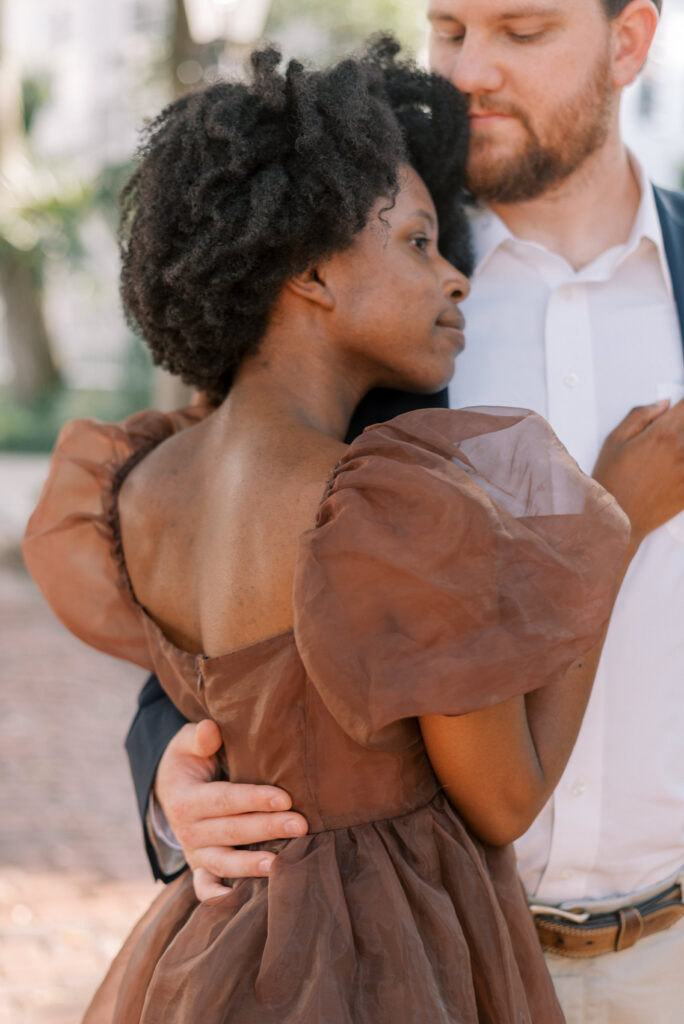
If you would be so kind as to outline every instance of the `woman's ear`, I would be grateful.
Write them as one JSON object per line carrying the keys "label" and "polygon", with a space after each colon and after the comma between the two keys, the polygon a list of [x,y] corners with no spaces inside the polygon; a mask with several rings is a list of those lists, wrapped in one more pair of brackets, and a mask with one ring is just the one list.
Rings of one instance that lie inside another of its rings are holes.
{"label": "woman's ear", "polygon": [[618,88],[628,85],[635,79],[645,61],[658,24],[658,13],[651,0],[631,0],[612,21],[613,47],[612,82]]}
{"label": "woman's ear", "polygon": [[327,310],[332,310],[335,306],[335,300],[330,283],[327,279],[325,265],[319,265],[308,269],[302,273],[288,280],[284,287],[299,297],[322,307]]}

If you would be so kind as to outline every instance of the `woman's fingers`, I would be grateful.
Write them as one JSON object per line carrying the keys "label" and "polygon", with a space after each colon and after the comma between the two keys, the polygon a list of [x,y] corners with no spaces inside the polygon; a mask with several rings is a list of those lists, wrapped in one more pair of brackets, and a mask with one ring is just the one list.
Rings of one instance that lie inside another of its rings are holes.
{"label": "woman's fingers", "polygon": [[662,399],[650,404],[633,408],[618,425],[613,432],[617,440],[624,442],[639,434],[656,419],[668,410],[670,403],[669,399]]}

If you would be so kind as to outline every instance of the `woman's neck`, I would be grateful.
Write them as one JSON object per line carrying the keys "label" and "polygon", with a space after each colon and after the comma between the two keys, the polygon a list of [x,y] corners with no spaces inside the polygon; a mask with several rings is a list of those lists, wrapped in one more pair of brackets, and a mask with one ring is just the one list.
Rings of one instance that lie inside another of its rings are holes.
{"label": "woman's neck", "polygon": [[250,424],[300,428],[313,431],[339,441],[344,441],[352,414],[369,387],[369,382],[363,380],[361,374],[352,372],[323,339],[302,341],[295,345],[288,344],[269,333],[262,343],[258,352],[243,361],[224,405],[225,415],[234,427],[239,422],[242,430]]}

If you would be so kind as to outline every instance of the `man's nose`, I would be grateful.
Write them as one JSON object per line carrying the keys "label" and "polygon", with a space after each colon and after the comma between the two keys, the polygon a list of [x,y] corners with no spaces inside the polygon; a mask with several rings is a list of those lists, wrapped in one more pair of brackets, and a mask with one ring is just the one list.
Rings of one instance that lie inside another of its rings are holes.
{"label": "man's nose", "polygon": [[447,77],[461,92],[471,95],[479,93],[494,92],[500,89],[503,84],[503,73],[488,42],[466,32],[462,44],[454,55]]}

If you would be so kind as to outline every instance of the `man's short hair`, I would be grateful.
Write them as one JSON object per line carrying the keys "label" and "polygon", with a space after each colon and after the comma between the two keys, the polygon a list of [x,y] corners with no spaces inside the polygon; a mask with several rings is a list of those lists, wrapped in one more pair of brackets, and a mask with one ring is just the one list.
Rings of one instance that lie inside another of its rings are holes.
{"label": "man's short hair", "polygon": [[[632,0],[601,0],[602,5],[607,15],[610,19],[615,18],[628,4]],[[662,8],[662,0],[652,0],[660,15]]]}

